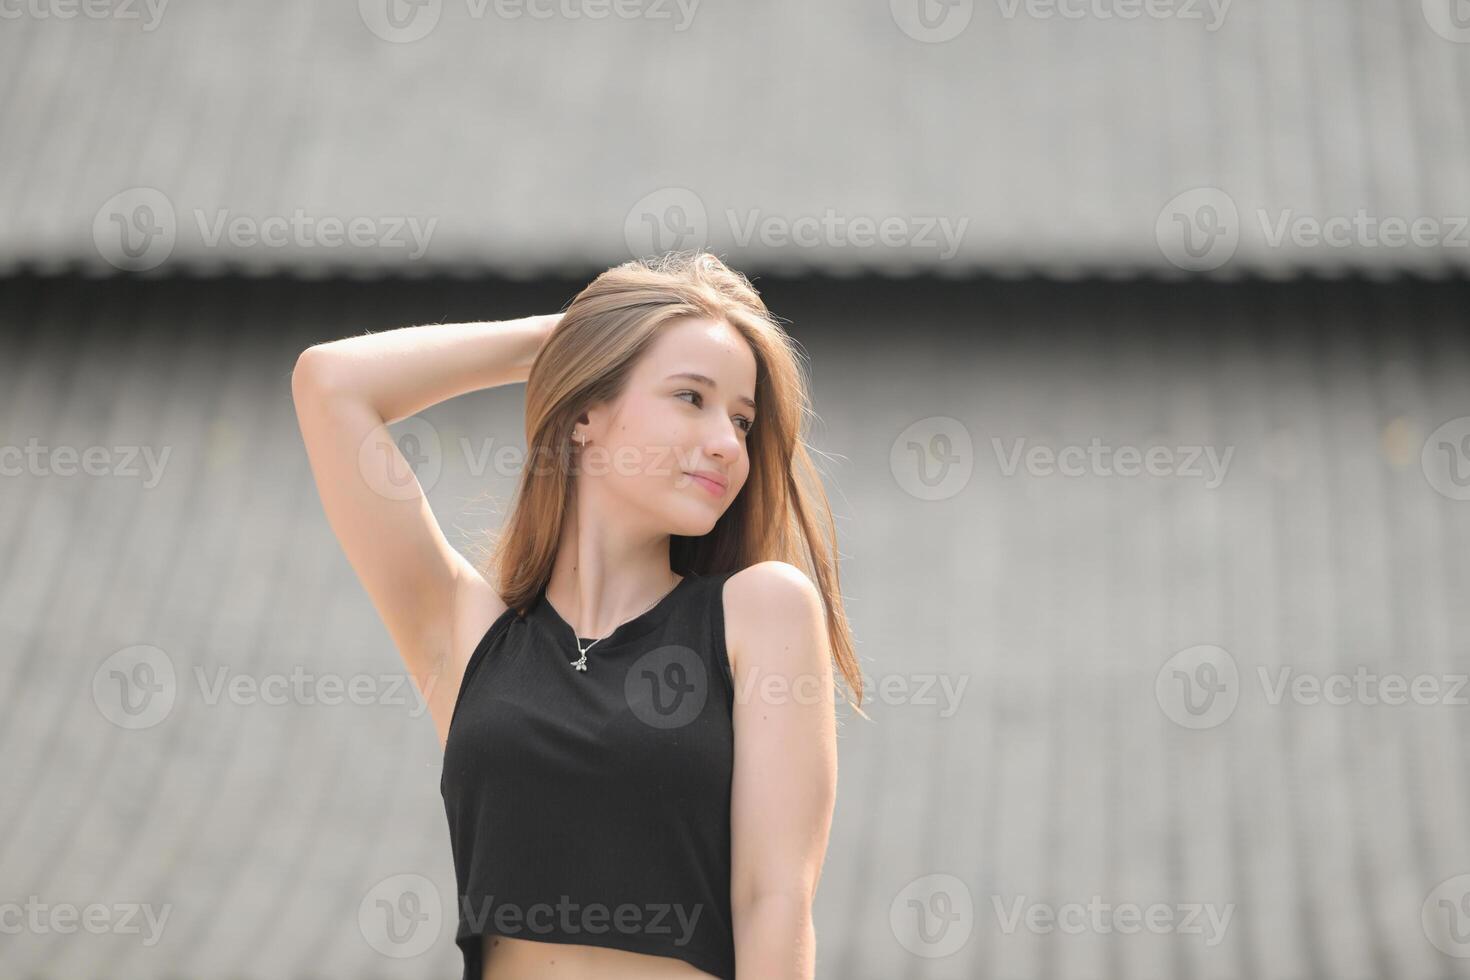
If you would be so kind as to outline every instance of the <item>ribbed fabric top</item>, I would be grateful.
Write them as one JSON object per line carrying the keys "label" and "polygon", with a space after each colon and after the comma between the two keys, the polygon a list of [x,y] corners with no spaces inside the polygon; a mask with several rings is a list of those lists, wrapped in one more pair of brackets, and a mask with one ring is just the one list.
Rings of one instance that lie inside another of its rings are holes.
{"label": "ribbed fabric top", "polygon": [[464,955],[464,980],[480,980],[483,969],[481,935],[496,934],[545,942],[583,944],[679,958],[723,980],[735,980],[735,963],[730,895],[730,798],[734,756],[733,719],[734,689],[724,638],[723,584],[733,572],[687,576],[648,611],[624,623],[589,649],[585,673],[571,666],[581,656],[570,626],[540,592],[524,616],[509,609],[490,626],[466,665],[446,741],[441,789],[448,819],[458,890],[458,944]]}

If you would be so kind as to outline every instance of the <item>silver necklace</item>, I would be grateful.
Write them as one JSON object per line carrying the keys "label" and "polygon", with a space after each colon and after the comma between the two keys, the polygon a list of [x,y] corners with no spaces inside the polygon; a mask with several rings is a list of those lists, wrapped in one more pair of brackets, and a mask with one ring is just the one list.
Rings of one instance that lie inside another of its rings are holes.
{"label": "silver necklace", "polygon": [[[606,638],[606,636],[594,640],[585,648],[581,647],[580,639],[576,634],[576,630],[568,624],[573,633],[574,643],[579,648],[580,658],[576,661],[570,662],[576,671],[587,672],[587,652],[597,643]],[[642,615],[672,593],[673,589],[678,587],[678,582],[674,587],[662,596],[656,599],[644,610],[631,618],[635,619]]]}

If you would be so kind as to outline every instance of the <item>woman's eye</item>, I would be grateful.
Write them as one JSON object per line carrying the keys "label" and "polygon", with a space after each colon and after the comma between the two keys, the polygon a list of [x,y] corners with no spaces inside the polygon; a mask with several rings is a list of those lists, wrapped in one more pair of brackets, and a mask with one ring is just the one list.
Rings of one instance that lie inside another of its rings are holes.
{"label": "woman's eye", "polygon": [[[700,392],[692,390],[685,390],[676,393],[675,397],[682,397],[689,394],[695,400],[690,403],[700,407],[703,403],[703,397]],[[755,421],[743,416],[737,416],[737,422],[741,424],[742,431],[748,434],[752,429]]]}

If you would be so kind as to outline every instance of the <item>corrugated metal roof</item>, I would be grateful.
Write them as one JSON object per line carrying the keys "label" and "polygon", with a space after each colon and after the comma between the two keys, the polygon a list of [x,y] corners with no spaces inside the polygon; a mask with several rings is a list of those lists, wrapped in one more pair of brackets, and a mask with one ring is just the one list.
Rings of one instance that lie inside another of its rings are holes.
{"label": "corrugated metal roof", "polygon": [[[294,271],[299,274],[556,273],[596,267],[640,253],[701,244],[756,272],[1117,274],[1463,271],[1470,265],[1470,123],[1465,115],[1470,33],[1451,17],[1455,0],[1272,0],[968,0],[920,9],[917,1],[735,5],[667,0],[619,0],[629,15],[593,19],[573,0],[362,0],[354,5],[97,2],[101,16],[56,17],[64,0],[30,0],[0,33],[4,140],[0,150],[0,270]],[[1344,245],[1309,243],[1313,223],[1345,232]],[[1382,244],[1400,221],[1407,245]],[[1296,231],[1272,244],[1283,219]]]}

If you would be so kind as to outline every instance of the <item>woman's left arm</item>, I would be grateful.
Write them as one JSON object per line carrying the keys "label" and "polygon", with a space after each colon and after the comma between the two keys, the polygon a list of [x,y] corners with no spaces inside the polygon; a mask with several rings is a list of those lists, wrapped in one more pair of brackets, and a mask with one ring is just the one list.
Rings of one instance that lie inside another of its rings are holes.
{"label": "woman's left arm", "polygon": [[836,792],[837,764],[833,675],[825,612],[820,593],[803,571],[783,561],[760,562],[731,576],[725,587],[727,640],[736,679],[734,772],[732,790],[732,915],[739,980],[813,980],[815,973],[815,935],[811,911],[828,842]]}

